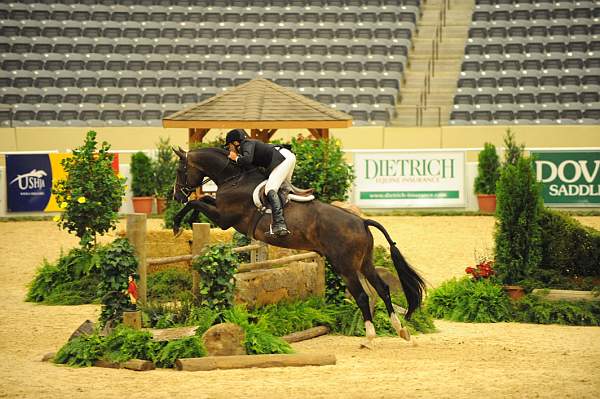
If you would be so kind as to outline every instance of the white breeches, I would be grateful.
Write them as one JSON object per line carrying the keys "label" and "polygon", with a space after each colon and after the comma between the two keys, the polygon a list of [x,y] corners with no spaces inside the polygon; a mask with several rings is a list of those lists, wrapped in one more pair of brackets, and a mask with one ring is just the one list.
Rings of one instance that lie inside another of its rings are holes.
{"label": "white breeches", "polygon": [[294,154],[290,151],[282,147],[279,151],[284,157],[286,159],[273,170],[268,178],[265,188],[265,193],[267,193],[271,190],[275,190],[277,192],[284,181],[288,181],[291,185],[291,181],[295,166],[296,162],[296,158]]}

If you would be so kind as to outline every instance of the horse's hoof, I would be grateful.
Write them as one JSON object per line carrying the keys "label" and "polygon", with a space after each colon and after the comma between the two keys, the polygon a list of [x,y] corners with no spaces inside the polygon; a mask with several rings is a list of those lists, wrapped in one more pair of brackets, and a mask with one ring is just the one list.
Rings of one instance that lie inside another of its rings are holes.
{"label": "horse's hoof", "polygon": [[411,337],[410,333],[407,328],[402,328],[399,332],[399,336],[405,340],[408,341],[412,340],[411,339]]}
{"label": "horse's hoof", "polygon": [[359,346],[360,349],[365,349],[374,350],[374,345],[372,340],[369,340],[362,342]]}
{"label": "horse's hoof", "polygon": [[183,232],[183,229],[182,229],[178,227],[174,227],[173,229],[174,237],[176,238],[180,236]]}

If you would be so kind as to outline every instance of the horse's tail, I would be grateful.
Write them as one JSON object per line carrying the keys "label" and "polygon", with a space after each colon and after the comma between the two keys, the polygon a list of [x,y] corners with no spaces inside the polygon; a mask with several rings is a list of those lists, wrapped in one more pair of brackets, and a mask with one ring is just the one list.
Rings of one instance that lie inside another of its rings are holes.
{"label": "horse's tail", "polygon": [[364,221],[365,227],[371,226],[375,227],[383,233],[390,246],[391,257],[398,275],[405,295],[408,303],[408,310],[404,318],[408,320],[416,309],[420,307],[422,301],[423,293],[425,289],[425,283],[419,274],[413,269],[409,265],[384,227],[379,223],[373,220],[365,219]]}

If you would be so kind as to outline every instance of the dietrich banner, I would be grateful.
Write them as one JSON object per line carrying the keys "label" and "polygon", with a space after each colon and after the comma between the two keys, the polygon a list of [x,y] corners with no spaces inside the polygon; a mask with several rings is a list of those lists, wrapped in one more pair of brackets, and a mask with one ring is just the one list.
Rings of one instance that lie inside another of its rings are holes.
{"label": "dietrich banner", "polygon": [[465,158],[463,152],[442,151],[416,152],[409,151],[379,152],[361,152],[355,152],[354,163],[356,175],[354,191],[354,201],[357,206],[369,208],[420,207],[431,207],[460,206],[464,205],[464,168]]}
{"label": "dietrich banner", "polygon": [[542,193],[545,204],[561,206],[598,206],[600,202],[600,151],[560,151],[533,151],[537,179],[542,185]]}

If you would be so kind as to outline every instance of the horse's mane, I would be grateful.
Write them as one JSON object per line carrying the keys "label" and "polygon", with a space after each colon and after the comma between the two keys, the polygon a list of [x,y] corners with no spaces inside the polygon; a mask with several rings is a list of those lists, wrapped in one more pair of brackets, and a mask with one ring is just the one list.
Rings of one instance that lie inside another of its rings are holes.
{"label": "horse's mane", "polygon": [[228,151],[222,148],[216,147],[204,147],[195,149],[189,151],[188,154],[192,153],[203,152],[212,152],[220,154],[224,156],[226,156],[230,153]]}

